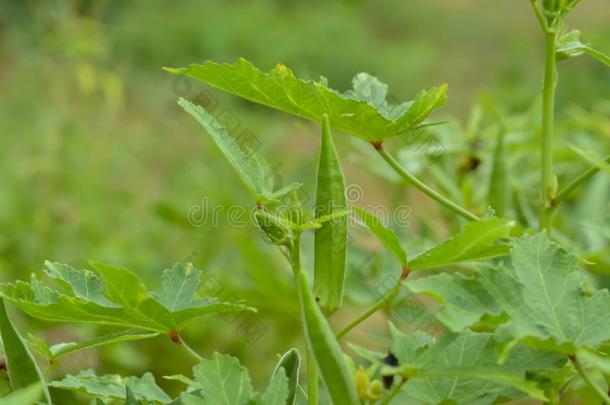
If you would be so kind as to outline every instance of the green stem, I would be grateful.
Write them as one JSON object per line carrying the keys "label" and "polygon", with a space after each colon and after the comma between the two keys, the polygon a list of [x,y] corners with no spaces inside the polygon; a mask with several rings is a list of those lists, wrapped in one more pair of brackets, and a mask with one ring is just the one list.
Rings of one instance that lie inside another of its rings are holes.
{"label": "green stem", "polygon": [[544,32],[548,31],[547,30],[546,20],[543,14],[538,5],[537,0],[530,0],[530,3],[540,26]]}
{"label": "green stem", "polygon": [[400,383],[394,385],[394,386],[387,396],[386,396],[380,404],[381,405],[386,405],[390,404],[392,400],[396,397],[404,385],[407,381],[407,379],[403,377],[400,378],[402,378],[400,382]]}
{"label": "green stem", "polygon": [[479,217],[473,214],[464,208],[435,191],[426,185],[402,167],[400,165],[381,145],[374,145],[376,150],[385,161],[405,180],[436,201],[440,204],[468,220],[475,221],[479,220]]}
{"label": "green stem", "polygon": [[318,405],[319,401],[318,397],[318,374],[317,365],[313,354],[309,348],[307,350],[307,364],[308,386],[308,405]]}
{"label": "green stem", "polygon": [[[311,348],[307,347],[306,353],[308,384],[308,405],[318,405],[318,370],[314,355],[311,351]],[[300,235],[296,234],[292,247],[290,250],[290,261],[295,280],[295,283],[298,282],[298,275],[301,270],[300,255]]]}
{"label": "green stem", "polygon": [[541,150],[541,175],[540,192],[542,200],[542,205],[540,221],[540,227],[548,232],[551,230],[552,212],[551,206],[555,196],[553,164],[554,113],[555,105],[555,93],[557,82],[556,57],[556,33],[555,29],[551,29],[543,27],[545,35],[546,54],[545,61],[545,70],[543,86],[542,125]]}
{"label": "green stem", "polygon": [[604,404],[610,404],[610,398],[606,392],[594,382],[586,372],[584,368],[576,356],[571,356],[570,358],[575,368],[581,377],[585,382],[600,398]]}
{"label": "green stem", "polygon": [[192,348],[184,341],[180,335],[176,335],[178,339],[178,340],[177,344],[184,349],[186,353],[187,353],[191,356],[198,361],[202,361],[203,357],[201,356]]}
{"label": "green stem", "polygon": [[399,292],[402,284],[400,279],[395,286],[388,292],[378,301],[370,307],[363,313],[352,321],[338,332],[335,335],[337,339],[339,339],[348,333],[354,328],[372,315],[379,310],[385,307],[390,304]]}
{"label": "green stem", "polygon": [[[556,206],[568,197],[573,191],[598,172],[601,170],[597,167],[593,166],[588,169],[584,171],[575,178],[558,192],[555,198],[554,205]],[[610,163],[610,155],[604,159],[606,163]]]}

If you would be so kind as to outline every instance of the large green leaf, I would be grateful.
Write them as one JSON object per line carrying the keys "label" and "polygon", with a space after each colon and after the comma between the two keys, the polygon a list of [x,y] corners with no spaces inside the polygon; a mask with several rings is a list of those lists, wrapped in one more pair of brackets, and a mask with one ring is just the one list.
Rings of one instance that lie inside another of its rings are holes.
{"label": "large green leaf", "polygon": [[517,347],[509,360],[502,365],[498,364],[498,344],[493,335],[467,331],[459,334],[447,333],[433,343],[431,338],[424,339],[421,333],[411,336],[406,336],[393,329],[394,343],[393,351],[397,356],[401,371],[410,377],[404,389],[408,395],[429,404],[450,403],[469,405],[474,404],[493,404],[498,397],[517,398],[525,394],[537,399],[545,399],[544,394],[533,381],[528,381],[526,377],[527,371],[555,368],[561,357],[556,355],[535,351],[523,346]]}
{"label": "large green leaf", "polygon": [[324,79],[318,82],[301,80],[295,77],[292,71],[283,65],[278,65],[268,73],[263,73],[251,63],[240,58],[235,64],[221,64],[209,61],[201,65],[191,65],[185,68],[165,68],[166,71],[191,77],[235,95],[276,109],[318,122],[322,120],[323,114],[328,113],[332,127],[371,142],[382,141],[394,136],[407,133],[422,123],[433,110],[443,106],[446,100],[446,85],[420,92],[413,101],[394,106],[389,105],[386,101],[387,86],[367,74],[358,74],[354,80],[354,89],[344,94],[329,88]]}
{"label": "large green leaf", "polygon": [[443,308],[440,313],[440,320],[453,330],[472,324],[486,314],[497,315],[504,312],[509,318],[507,322],[499,326],[498,335],[504,343],[506,357],[510,348],[521,341],[540,348],[574,354],[579,347],[596,347],[610,339],[610,293],[605,289],[588,295],[583,289],[583,276],[579,268],[577,258],[550,241],[544,233],[531,236],[526,236],[513,241],[510,265],[497,268],[485,267],[469,278],[459,274],[445,274],[416,281],[409,284],[412,290],[429,294],[443,302]]}
{"label": "large green leaf", "polygon": [[165,403],[170,401],[171,399],[162,389],[158,387],[152,374],[146,373],[140,377],[122,377],[118,375],[109,375],[97,376],[93,370],[82,370],[78,375],[69,375],[60,380],[49,382],[50,386],[63,389],[86,392],[88,394],[105,398],[122,399],[126,399],[126,389],[128,386],[135,398],[139,400],[156,401]]}
{"label": "large green leaf", "polygon": [[515,222],[507,219],[496,217],[490,217],[483,220],[467,223],[460,232],[437,246],[417,256],[410,261],[410,270],[417,270],[441,266],[445,266],[463,262],[483,260],[501,256],[508,254],[509,246],[496,242],[500,239],[508,237],[511,229],[515,226]]}
{"label": "large green leaf", "polygon": [[257,202],[264,203],[270,203],[300,187],[299,183],[292,183],[274,192],[274,183],[275,175],[271,166],[265,159],[257,155],[251,151],[244,150],[237,142],[217,120],[211,115],[206,112],[203,108],[184,99],[180,99],[179,104],[203,126],[210,135],[225,157],[234,169],[244,185]]}
{"label": "large green leaf", "polygon": [[[187,385],[190,389],[180,395],[180,404],[215,405],[283,405],[290,403],[289,379],[286,373],[286,368],[282,365],[273,373],[270,383],[262,394],[254,392],[248,370],[242,366],[237,358],[215,352],[210,359],[203,359],[193,367],[193,379],[180,375],[167,376],[166,379],[179,381]],[[293,358],[287,362],[294,366],[294,351],[287,352]]]}
{"label": "large green leaf", "polygon": [[[48,321],[105,324],[165,333],[180,330],[188,322],[196,317],[210,313],[254,310],[240,303],[232,302],[220,302],[213,298],[200,299],[195,293],[199,285],[200,272],[190,264],[180,263],[164,271],[161,291],[157,293],[150,293],[136,275],[129,270],[100,263],[92,263],[96,273],[87,270],[67,269],[55,263],[46,263],[46,273],[60,285],[58,289],[46,286],[33,275],[29,283],[20,281],[14,284],[0,284],[0,295],[34,317]],[[95,292],[83,293],[83,279],[90,286],[95,286]],[[64,269],[60,272],[56,271],[59,267]]]}
{"label": "large green leaf", "polygon": [[240,364],[237,358],[217,353],[214,353],[211,359],[204,359],[197,365],[193,369],[193,375],[195,380],[200,384],[205,395],[201,405],[246,405],[254,393],[248,371]]}
{"label": "large green leaf", "polygon": [[33,384],[38,384],[42,387],[48,403],[51,403],[50,396],[45,384],[44,379],[35,361],[35,360],[9,318],[5,307],[4,300],[0,298],[0,335],[6,357],[6,365],[11,386],[14,390],[25,389]]}

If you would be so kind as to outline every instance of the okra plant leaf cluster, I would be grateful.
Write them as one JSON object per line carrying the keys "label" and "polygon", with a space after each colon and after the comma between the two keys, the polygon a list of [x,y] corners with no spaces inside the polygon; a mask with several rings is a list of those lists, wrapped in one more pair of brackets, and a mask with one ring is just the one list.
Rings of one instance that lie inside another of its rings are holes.
{"label": "okra plant leaf cluster", "polygon": [[420,92],[413,101],[394,106],[389,104],[385,99],[387,87],[375,78],[366,74],[359,74],[354,80],[354,89],[343,94],[328,87],[326,79],[322,78],[318,81],[307,81],[297,78],[291,70],[283,65],[278,65],[268,73],[263,73],[247,60],[241,58],[234,64],[220,64],[210,61],[200,65],[194,65],[184,68],[165,68],[169,72],[183,75],[199,80],[230,93],[263,105],[321,123],[324,114],[328,115],[331,125],[335,128],[370,142],[382,141],[400,134],[406,134],[424,121],[432,111],[444,105],[446,98],[446,84]]}
{"label": "okra plant leaf cluster", "polygon": [[[389,154],[385,142],[400,135],[410,135],[431,125],[430,115],[446,103],[446,85],[419,92],[412,101],[397,103],[388,101],[388,86],[370,74],[357,73],[349,90],[342,92],[329,87],[326,79],[302,80],[281,63],[265,74],[244,58],[233,64],[210,62],[165,71],[186,76],[241,98],[309,120],[321,127],[317,159],[311,163],[316,197],[310,202],[299,194],[302,183],[277,184],[273,167],[258,150],[245,149],[210,111],[184,98],[177,103],[204,128],[251,196],[252,221],[264,241],[281,252],[294,284],[291,297],[298,305],[302,341],[279,357],[267,382],[257,390],[248,370],[237,357],[216,352],[205,358],[187,344],[181,333],[192,320],[210,314],[257,312],[246,303],[201,296],[202,272],[189,263],[178,263],[159,274],[160,288],[149,290],[133,271],[94,261],[91,271],[46,261],[43,275],[32,274],[29,282],[0,283],[0,334],[11,391],[1,402],[9,404],[53,403],[54,392],[75,391],[97,404],[248,405],[338,404],[343,405],[432,404],[489,405],[520,399],[536,400],[551,405],[563,404],[566,396],[584,390],[598,402],[610,405],[610,291],[586,273],[592,263],[580,255],[586,251],[567,234],[554,231],[555,214],[563,202],[593,176],[610,174],[608,159],[575,146],[571,150],[590,166],[568,183],[558,179],[554,167],[554,100],[558,77],[557,62],[586,53],[609,66],[609,57],[581,41],[579,30],[565,31],[565,17],[581,0],[529,0],[544,36],[546,51],[540,129],[540,201],[524,202],[512,183],[509,156],[517,150],[508,143],[508,124],[494,111],[493,145],[489,147],[487,181],[480,191],[486,206],[478,206],[451,187],[450,177],[431,162],[416,175]],[[440,205],[447,227],[425,243],[412,243],[416,236],[347,199],[348,178],[333,130],[355,136],[378,154],[374,155],[405,183]],[[40,355],[50,365],[78,351],[160,336],[165,335],[194,359],[193,373],[156,376],[146,371],[141,377],[104,374],[88,369],[47,381],[33,353]],[[369,230],[390,260],[380,253],[384,288],[362,312],[348,311],[353,298],[348,287],[350,253],[367,249],[351,246],[351,219]],[[32,333],[23,338],[9,317],[5,302],[42,321],[104,325],[118,329],[80,342],[52,344]],[[370,318],[384,313],[389,319],[382,326],[375,349],[351,342],[351,333]],[[406,295],[426,308],[436,306],[426,324],[399,320],[394,303]],[[169,394],[156,381],[180,383],[182,391]],[[539,218],[525,212],[530,205],[538,205]],[[480,165],[472,155],[464,171]],[[437,181],[420,180],[431,173]],[[304,242],[311,231],[313,243]],[[469,131],[477,131],[476,118]]]}
{"label": "okra plant leaf cluster", "polygon": [[[45,274],[55,282],[54,286],[47,285],[36,276],[32,275],[30,282],[19,281],[14,284],[0,284],[0,292],[4,298],[32,316],[46,321],[105,324],[160,333],[168,333],[182,329],[192,319],[203,315],[219,312],[250,311],[253,309],[241,303],[219,301],[213,298],[199,298],[195,292],[199,287],[201,272],[190,264],[180,263],[164,271],[162,278],[162,289],[158,292],[151,292],[145,287],[134,273],[126,269],[101,263],[91,263],[95,271],[77,269],[64,264],[47,262],[45,266]],[[107,340],[116,340],[118,335],[108,335]],[[149,337],[149,333],[129,336]]]}

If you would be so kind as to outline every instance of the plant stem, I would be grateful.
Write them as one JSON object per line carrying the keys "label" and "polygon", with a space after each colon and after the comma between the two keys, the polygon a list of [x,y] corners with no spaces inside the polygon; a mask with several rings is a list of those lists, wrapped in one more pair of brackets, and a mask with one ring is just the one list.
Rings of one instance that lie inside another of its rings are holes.
{"label": "plant stem", "polygon": [[186,353],[187,353],[191,356],[198,361],[202,361],[203,357],[201,356],[183,340],[181,336],[177,334],[178,341],[177,344],[178,345],[184,349]]}
{"label": "plant stem", "polygon": [[557,82],[556,57],[556,30],[545,25],[541,27],[544,29],[546,53],[545,60],[545,71],[543,85],[542,126],[541,149],[541,176],[540,191],[542,202],[542,207],[540,219],[540,227],[550,233],[552,216],[553,211],[550,207],[555,196],[553,165],[554,112],[555,106],[555,93]]}
{"label": "plant stem", "polygon": [[318,405],[319,402],[318,397],[318,374],[317,365],[313,354],[309,348],[307,350],[307,364],[308,386],[308,405]]}
{"label": "plant stem", "polygon": [[[588,169],[584,171],[575,178],[558,192],[555,198],[553,206],[556,206],[564,200],[577,188],[581,185],[587,180],[601,170],[597,167],[593,166]],[[605,158],[605,162],[610,163],[610,156]]]}
{"label": "plant stem", "polygon": [[334,335],[339,339],[348,333],[354,328],[372,315],[380,309],[391,303],[396,296],[399,292],[402,285],[402,280],[399,280],[393,288],[388,292],[379,300],[360,315]]}
{"label": "plant stem", "polygon": [[407,379],[403,377],[400,378],[402,378],[400,382],[401,383],[395,384],[395,385],[390,392],[383,400],[380,404],[381,405],[386,405],[390,404],[392,400],[396,397],[404,385],[407,381]]}
{"label": "plant stem", "polygon": [[[308,384],[308,405],[318,405],[318,373],[317,366],[314,355],[311,351],[311,348],[307,347],[306,353]],[[296,234],[292,247],[290,250],[290,261],[296,283],[298,279],[298,275],[301,269],[300,256],[300,235]],[[302,318],[305,315],[301,314]]]}
{"label": "plant stem", "polygon": [[479,220],[479,217],[473,214],[464,208],[435,191],[426,185],[402,167],[400,165],[381,145],[374,145],[376,150],[385,161],[405,180],[436,201],[440,204],[468,220],[475,221]]}
{"label": "plant stem", "polygon": [[594,382],[586,372],[580,362],[576,356],[570,356],[570,359],[580,376],[591,389],[596,392],[604,404],[610,404],[610,398],[606,392]]}

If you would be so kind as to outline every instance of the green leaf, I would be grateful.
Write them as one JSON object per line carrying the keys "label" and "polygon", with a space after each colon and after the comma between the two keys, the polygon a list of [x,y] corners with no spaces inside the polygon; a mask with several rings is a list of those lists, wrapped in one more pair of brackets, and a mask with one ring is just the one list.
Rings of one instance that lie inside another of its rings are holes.
{"label": "green leaf", "polygon": [[[442,273],[437,275],[407,282],[407,286],[412,292],[429,295],[443,304],[436,314],[437,319],[451,331],[458,332],[479,322],[485,314],[500,316],[503,312],[503,308],[494,296],[495,289],[480,288],[478,279],[465,276],[459,273],[452,274],[448,273]],[[467,301],[462,297],[467,296]]]}
{"label": "green leaf", "polygon": [[40,382],[38,382],[17,390],[4,397],[0,398],[0,402],[4,405],[34,405],[38,404],[41,397],[43,393],[43,388]]}
{"label": "green leaf", "polygon": [[[314,243],[314,292],[319,299],[319,306],[331,312],[341,307],[343,300],[343,292],[345,280],[347,229],[347,217],[343,216],[337,219],[323,223],[321,227],[315,230]],[[347,206],[344,176],[332,138],[328,116],[324,113],[322,123],[322,132],[317,174],[315,210],[315,218],[319,218],[333,214],[338,211],[346,210]]]}
{"label": "green leaf", "polygon": [[538,348],[572,354],[580,347],[595,347],[610,339],[610,295],[607,289],[588,294],[583,291],[583,276],[579,269],[577,258],[550,241],[544,233],[526,236],[512,242],[511,265],[498,268],[487,267],[468,277],[458,274],[435,276],[409,284],[413,290],[426,293],[441,300],[445,304],[440,320],[453,330],[467,326],[486,314],[497,315],[503,311],[509,317],[508,321],[499,326],[497,334],[504,344],[504,358],[515,344],[523,342]]}
{"label": "green leaf", "polygon": [[274,373],[270,382],[264,393],[260,397],[257,402],[257,404],[264,405],[285,405],[293,402],[289,402],[289,386],[288,388],[289,381],[284,368],[280,368],[277,373]]}
{"label": "green leaf", "polygon": [[496,215],[501,217],[506,215],[508,200],[508,190],[509,192],[508,184],[507,171],[504,147],[504,132],[502,129],[498,135],[493,159],[493,163],[490,182],[488,200],[491,207],[495,212]]}
{"label": "green leaf", "polygon": [[588,366],[600,371],[607,376],[610,376],[610,356],[606,353],[597,352],[586,348],[579,348],[577,351],[577,358]]}
{"label": "green leaf", "polygon": [[493,335],[468,331],[460,334],[447,333],[432,344],[430,337],[426,337],[421,333],[408,337],[395,330],[393,351],[399,360],[400,370],[410,377],[404,389],[407,394],[425,403],[436,404],[452,401],[456,404],[492,404],[500,397],[516,398],[523,395],[515,394],[514,388],[536,399],[545,400],[544,394],[537,386],[535,382],[526,380],[526,371],[555,369],[563,357],[552,354],[535,351],[523,346],[517,347],[509,360],[502,365],[498,364],[498,344]]}
{"label": "green leaf", "polygon": [[237,142],[217,120],[211,115],[206,112],[203,108],[184,99],[180,99],[178,103],[183,109],[191,115],[204,127],[235,171],[246,188],[256,201],[265,204],[274,202],[283,196],[299,188],[300,184],[294,183],[284,187],[278,191],[274,191],[274,174],[269,163],[261,157],[249,151],[243,150]]}
{"label": "green leaf", "polygon": [[0,334],[6,357],[6,365],[11,385],[14,390],[25,389],[33,384],[37,384],[41,385],[48,404],[52,402],[48,391],[45,385],[44,379],[36,363],[34,358],[30,352],[9,318],[5,307],[4,300],[0,298]]}
{"label": "green leaf", "polygon": [[125,401],[125,405],[139,405],[140,403],[140,401],[138,401],[135,395],[131,389],[127,386],[126,388]]}
{"label": "green leaf", "polygon": [[[163,290],[158,293],[149,292],[136,275],[129,270],[100,263],[91,263],[98,274],[84,270],[70,269],[69,274],[81,272],[86,275],[66,277],[54,271],[47,271],[48,275],[54,278],[61,287],[56,289],[46,286],[33,275],[29,283],[19,281],[14,284],[0,284],[0,295],[33,317],[49,321],[64,322],[105,324],[164,333],[180,330],[191,320],[202,315],[219,312],[254,311],[241,303],[220,302],[213,298],[200,299],[191,285],[182,289],[174,289],[172,283],[189,276],[189,281],[199,280],[199,271],[185,264],[177,265],[164,272]],[[108,304],[96,294],[93,301],[79,292],[79,280],[87,279],[89,283],[100,287]],[[57,264],[46,264],[51,266],[58,268]],[[76,279],[76,285],[69,284]]]}
{"label": "green leaf", "polygon": [[48,360],[55,360],[63,356],[77,351],[99,347],[104,345],[127,341],[146,339],[158,336],[157,332],[152,333],[140,331],[136,329],[130,329],[99,336],[80,342],[71,342],[61,343],[50,346],[48,346],[47,342],[32,335],[28,335],[28,342],[32,348],[41,354]]}
{"label": "green leaf", "polygon": [[305,336],[309,350],[313,353],[319,370],[328,390],[332,402],[338,404],[355,405],[359,404],[355,386],[348,369],[341,349],[326,319],[308,287],[307,274],[301,269],[295,276],[296,280]]}
{"label": "green leaf", "polygon": [[193,371],[194,379],[200,386],[204,393],[204,397],[200,404],[203,405],[247,405],[253,394],[253,390],[248,372],[239,362],[238,358],[220,354],[215,352],[211,359],[203,359],[198,365],[194,366]]}
{"label": "green leaf", "polygon": [[326,112],[334,128],[370,142],[382,141],[397,135],[407,133],[423,123],[433,110],[442,107],[446,101],[446,85],[420,92],[413,101],[396,106],[391,106],[384,101],[387,87],[369,75],[361,74],[354,79],[354,89],[343,94],[331,89],[323,82],[306,81],[296,78],[290,69],[282,65],[277,66],[267,74],[261,72],[252,63],[240,58],[235,64],[220,64],[210,61],[180,69],[164,68],[168,72],[188,76],[230,93],[257,103],[304,118],[319,122]]}
{"label": "green leaf", "polygon": [[273,372],[273,377],[283,369],[288,379],[288,394],[286,403],[290,405],[294,404],[299,384],[299,377],[301,362],[301,357],[297,349],[292,348],[283,355],[279,360]]}
{"label": "green leaf", "polygon": [[407,256],[400,243],[398,236],[390,229],[384,226],[384,225],[380,219],[372,214],[361,208],[353,206],[353,210],[357,219],[367,227],[379,240],[397,259],[400,263],[402,267],[406,267],[408,265]]}
{"label": "green leaf", "polygon": [[88,369],[82,371],[76,375],[68,375],[61,380],[53,381],[48,384],[53,387],[75,391],[81,391],[93,396],[99,396],[104,398],[125,399],[126,395],[126,389],[128,386],[134,397],[138,400],[165,402],[171,401],[171,399],[162,389],[158,387],[152,374],[147,372],[140,377],[131,376],[129,377],[122,377],[118,375],[109,375],[97,376],[93,370]]}
{"label": "green leaf", "polygon": [[608,162],[602,158],[597,157],[593,152],[585,150],[572,146],[571,148],[583,159],[592,165],[600,170],[606,172],[604,173],[610,174],[610,164],[606,163]]}
{"label": "green leaf", "polygon": [[559,60],[580,56],[585,53],[610,67],[610,56],[607,55],[585,44],[580,41],[580,31],[575,30],[567,33],[561,36],[558,41],[556,52]]}
{"label": "green leaf", "polygon": [[462,230],[454,236],[435,247],[419,255],[411,260],[410,265],[410,270],[417,270],[441,266],[445,266],[470,261],[475,261],[488,259],[505,255],[509,253],[509,247],[505,245],[496,243],[500,239],[508,237],[511,229],[515,226],[515,222],[510,220],[496,217],[491,217],[478,221],[470,222],[464,226]]}

